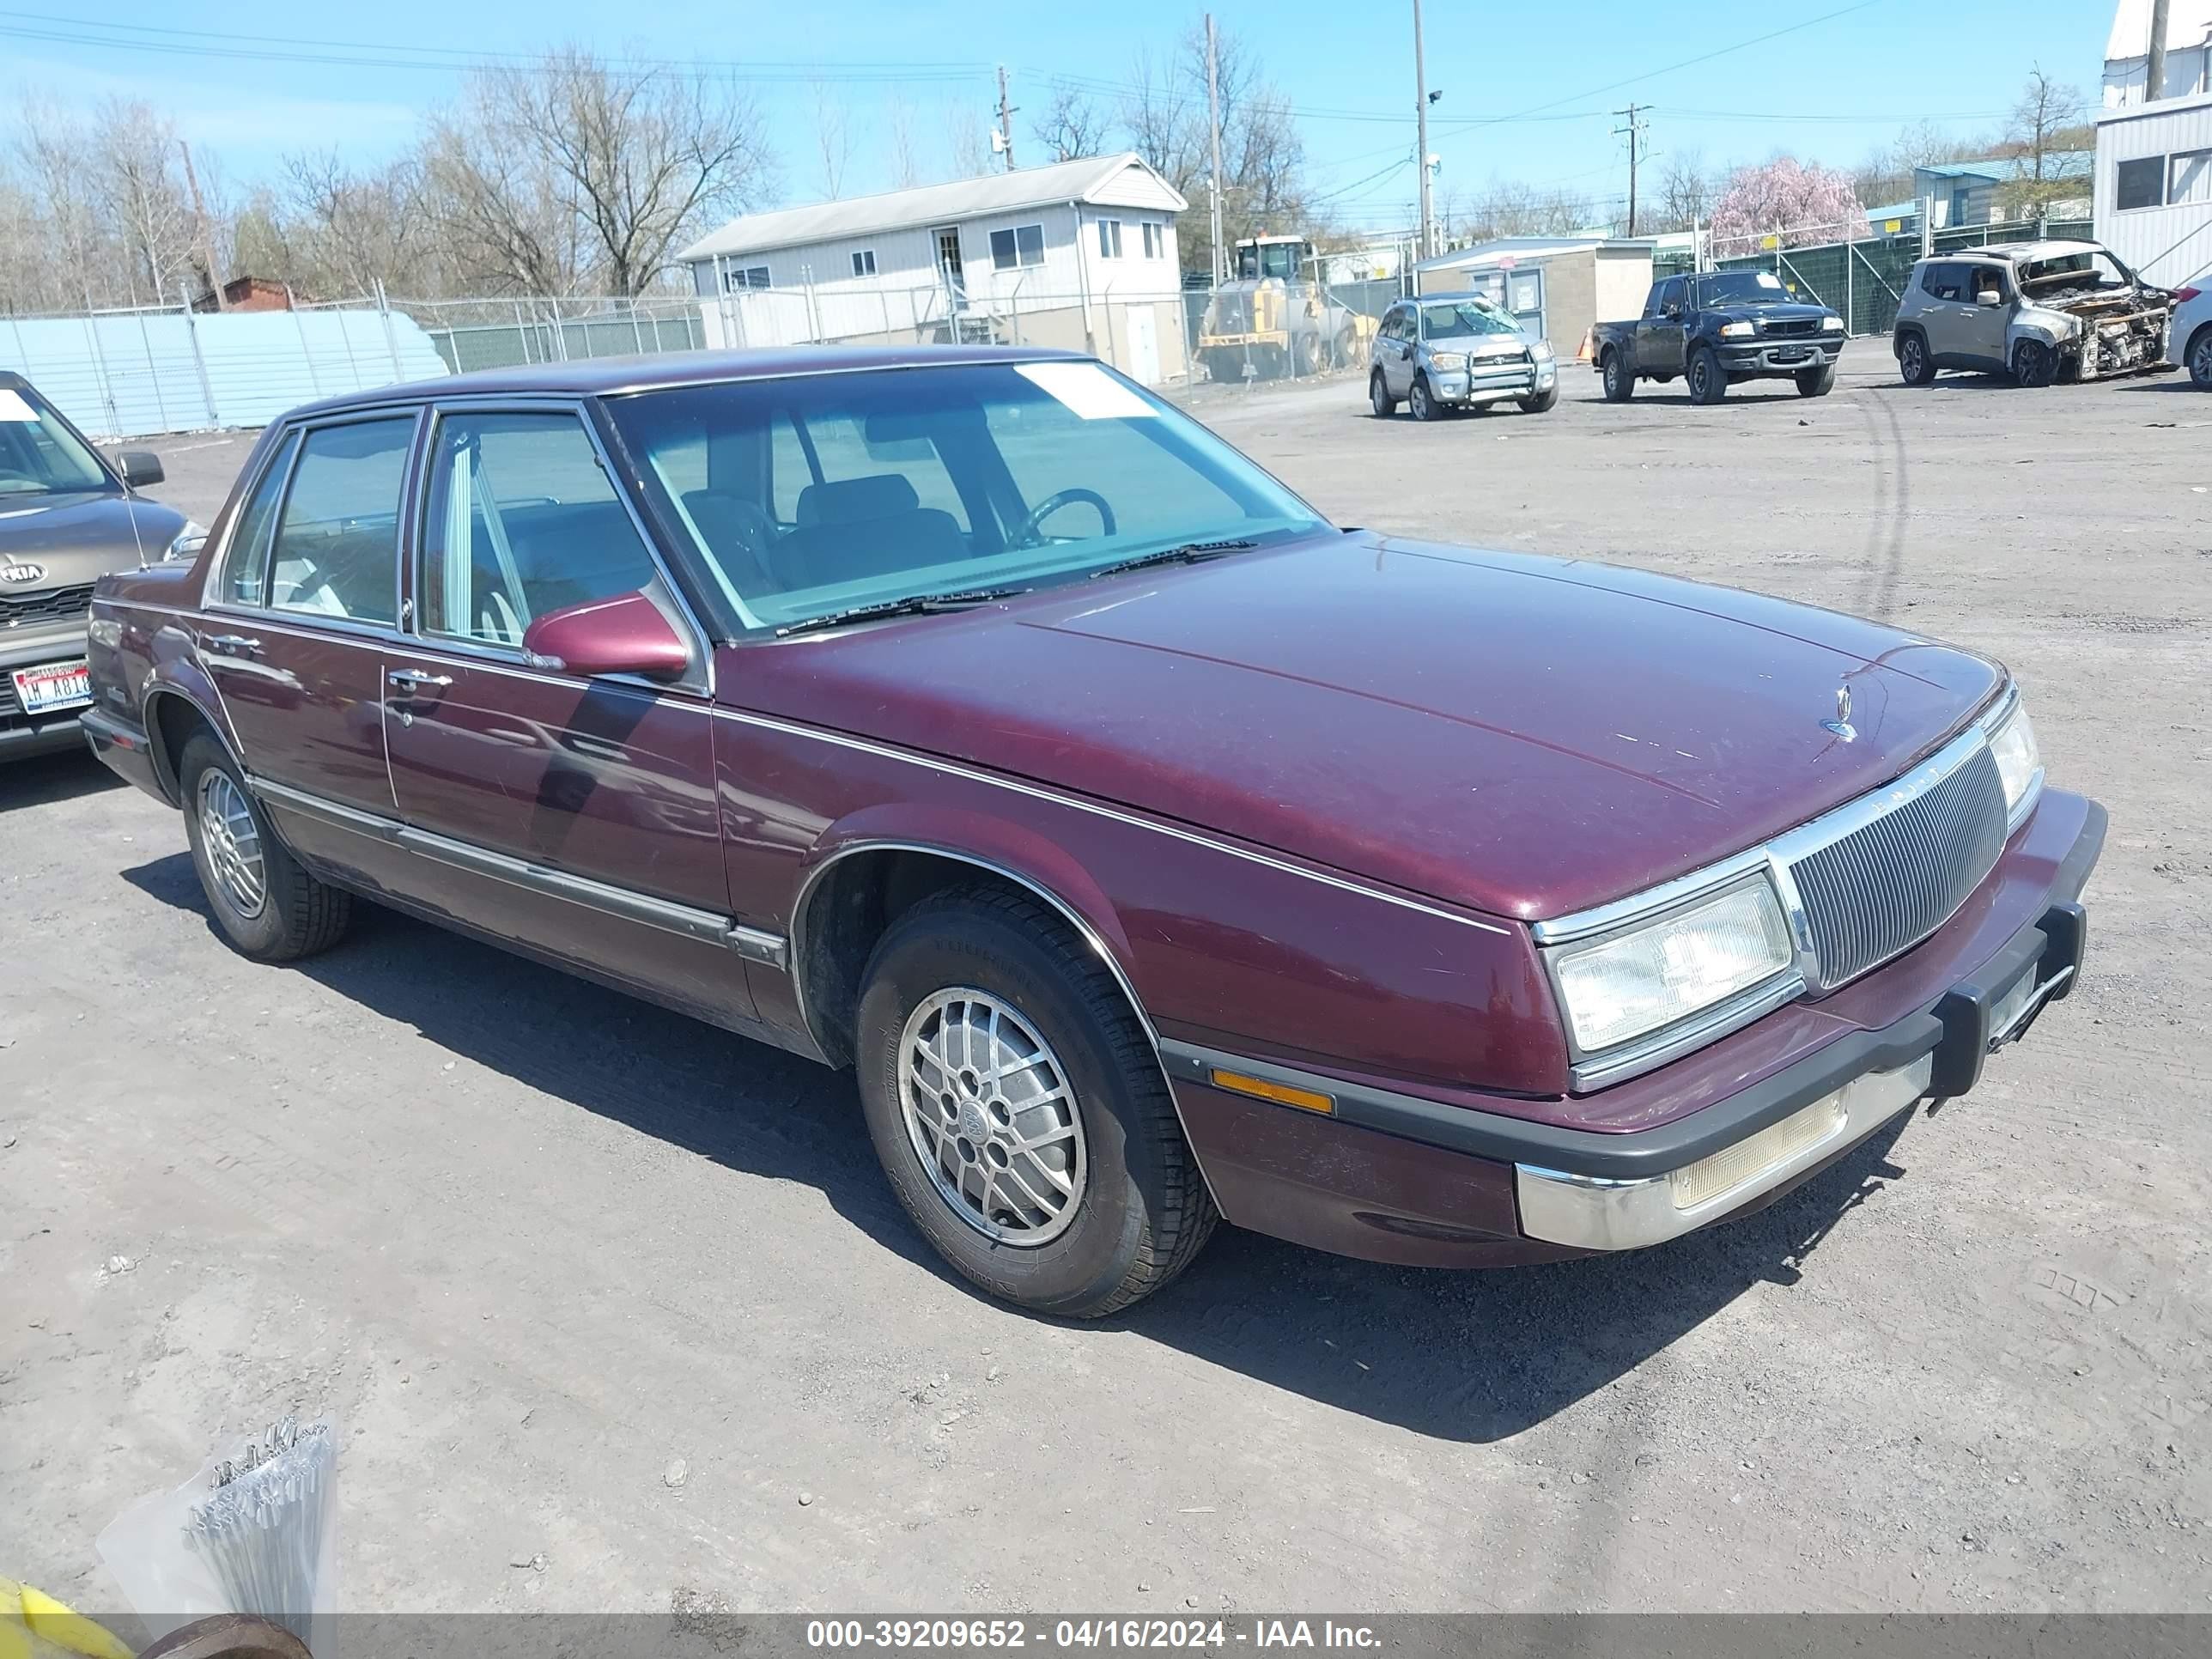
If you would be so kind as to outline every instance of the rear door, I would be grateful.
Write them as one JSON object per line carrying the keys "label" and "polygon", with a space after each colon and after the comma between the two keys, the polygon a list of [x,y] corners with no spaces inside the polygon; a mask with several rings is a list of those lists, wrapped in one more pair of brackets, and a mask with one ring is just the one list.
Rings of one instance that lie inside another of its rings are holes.
{"label": "rear door", "polygon": [[417,435],[418,410],[316,423],[288,436],[273,453],[239,519],[197,629],[198,649],[220,695],[245,767],[256,777],[319,803],[389,816],[392,805],[381,717],[381,656],[398,617],[400,527],[410,458]]}
{"label": "rear door", "polygon": [[1941,367],[1967,366],[1974,362],[1967,319],[1972,316],[1972,296],[1966,292],[1966,266],[1955,261],[1936,261],[1924,265],[1921,280],[1923,302],[1918,319],[1927,335],[1930,358]]}
{"label": "rear door", "polygon": [[1388,390],[1395,396],[1401,398],[1408,394],[1413,373],[1414,312],[1410,306],[1395,307],[1386,317],[1380,337],[1383,372]]}
{"label": "rear door", "polygon": [[[741,959],[734,953],[714,793],[708,652],[617,485],[582,408],[571,404],[446,406],[435,411],[425,460],[413,638],[384,659],[386,742],[404,843],[421,856],[417,895],[466,922],[726,1023],[741,1024],[752,1012]],[[672,685],[624,676],[585,677],[526,656],[521,640],[532,621],[553,611],[637,591],[650,595],[692,646],[692,670]]]}

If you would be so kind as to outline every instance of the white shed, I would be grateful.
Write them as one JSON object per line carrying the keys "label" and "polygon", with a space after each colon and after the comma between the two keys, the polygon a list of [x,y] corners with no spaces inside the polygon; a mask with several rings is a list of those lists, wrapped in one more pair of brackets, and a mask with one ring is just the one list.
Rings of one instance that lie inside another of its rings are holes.
{"label": "white shed", "polygon": [[1131,152],[742,216],[702,239],[678,257],[691,269],[710,345],[735,347],[818,342],[993,341],[1088,349],[1146,383],[1186,374],[1176,217],[1188,204],[1158,173]]}
{"label": "white shed", "polygon": [[2212,93],[2107,111],[2098,118],[2094,186],[2094,234],[2130,267],[2151,283],[2174,287],[2212,266]]}

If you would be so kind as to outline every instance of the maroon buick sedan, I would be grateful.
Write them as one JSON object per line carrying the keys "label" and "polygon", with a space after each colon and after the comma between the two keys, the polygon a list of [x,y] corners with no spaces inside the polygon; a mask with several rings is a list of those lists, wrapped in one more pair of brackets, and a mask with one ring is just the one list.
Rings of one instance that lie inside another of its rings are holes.
{"label": "maroon buick sedan", "polygon": [[89,741],[108,765],[181,811],[219,928],[248,957],[278,963],[331,946],[361,895],[832,1065],[855,1067],[866,1133],[912,1220],[954,1267],[994,1295],[1054,1315],[1103,1316],[1157,1290],[1191,1261],[1218,1218],[1345,1255],[1414,1265],[1502,1265],[1651,1244],[1765,1203],[1927,1097],[1956,1097],[2075,979],[2102,809],[2045,786],[2030,720],[2004,670],[1977,654],[1847,617],[1624,569],[1341,530],[1198,424],[1088,358],[1031,350],[908,348],[556,364],[395,388],[305,407],[268,428],[198,558],[102,579],[93,610]]}

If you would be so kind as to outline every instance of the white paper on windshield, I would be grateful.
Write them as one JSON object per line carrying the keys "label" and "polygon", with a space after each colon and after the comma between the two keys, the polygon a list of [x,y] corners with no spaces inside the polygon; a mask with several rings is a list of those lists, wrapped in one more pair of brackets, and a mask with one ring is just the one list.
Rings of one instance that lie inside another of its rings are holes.
{"label": "white paper on windshield", "polygon": [[8,388],[0,388],[0,421],[23,422],[36,422],[39,418],[38,414],[17,392]]}
{"label": "white paper on windshield", "polygon": [[1153,417],[1158,412],[1152,406],[1096,363],[1082,362],[1051,362],[1015,365],[1016,371],[1083,420]]}
{"label": "white paper on windshield", "polygon": [[1771,273],[1762,271],[1756,273],[1756,279],[1759,286],[1779,289],[1783,286],[1777,276]]}

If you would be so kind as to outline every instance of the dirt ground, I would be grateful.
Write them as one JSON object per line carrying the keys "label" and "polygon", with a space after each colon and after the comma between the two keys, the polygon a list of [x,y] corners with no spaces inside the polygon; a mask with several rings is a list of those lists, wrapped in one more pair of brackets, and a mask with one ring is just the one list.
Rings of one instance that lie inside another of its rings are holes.
{"label": "dirt ground", "polygon": [[[848,1079],[386,914],[295,971],[249,965],[213,936],[174,817],[74,757],[0,770],[0,1570],[92,1608],[116,1605],[92,1538],[122,1507],[288,1410],[341,1419],[343,1601],[380,1610],[738,1609],[2203,1609],[2212,1607],[2211,1099],[2203,1035],[2212,993],[2212,404],[2175,377],[2028,392],[1966,377],[1905,390],[1881,345],[1856,349],[1833,396],[1801,401],[1786,382],[1698,409],[1670,386],[1610,407],[1575,368],[1553,415],[1376,422],[1356,381],[1197,394],[1198,411],[1342,522],[1646,566],[1880,616],[2002,655],[2024,681],[2053,778],[2111,808],[2083,983],[1966,1099],[1884,1139],[1754,1219],[1637,1255],[1480,1276],[1375,1268],[1226,1231],[1167,1294],[1098,1328],[1053,1325],[988,1304],[941,1268],[904,1224],[873,1162]],[[249,443],[207,436],[170,443],[171,498],[207,518]]]}

